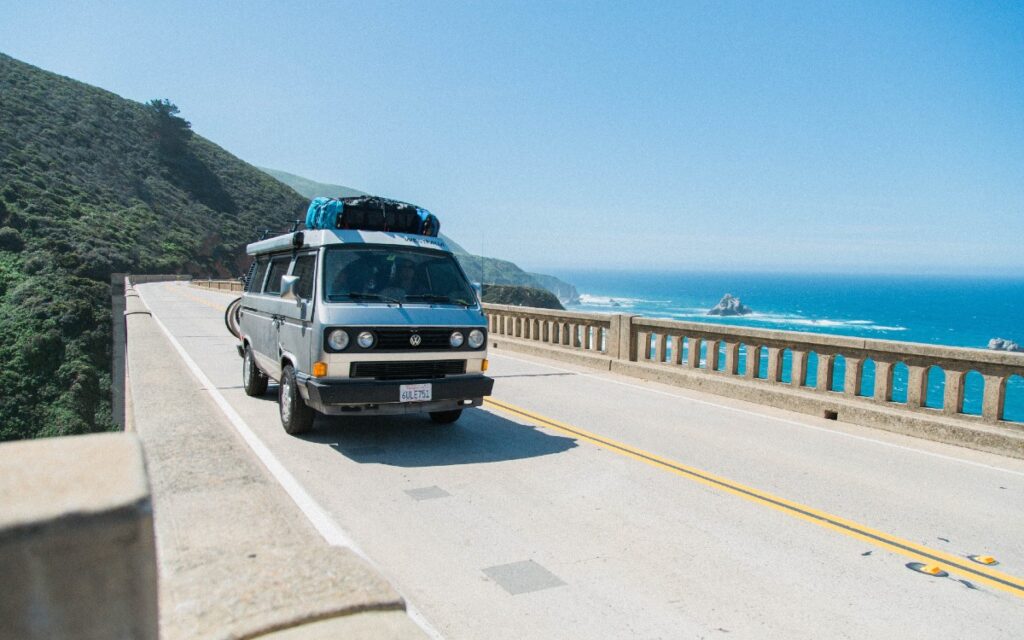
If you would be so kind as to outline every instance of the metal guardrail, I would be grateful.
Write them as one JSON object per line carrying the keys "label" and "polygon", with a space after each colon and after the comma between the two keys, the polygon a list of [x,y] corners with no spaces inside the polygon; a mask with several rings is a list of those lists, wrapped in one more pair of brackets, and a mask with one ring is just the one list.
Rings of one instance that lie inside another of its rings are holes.
{"label": "metal guardrail", "polygon": [[[484,304],[492,336],[504,336],[598,354],[614,359],[651,364],[669,368],[684,368],[709,375],[738,377],[825,394],[841,394],[844,398],[915,412],[994,423],[1005,420],[1007,382],[1013,376],[1024,376],[1024,354],[799,332],[769,330],[705,323],[683,322],[617,314],[606,315]],[[968,376],[981,376],[972,380],[972,388],[982,383],[981,416],[963,413]],[[940,406],[928,406],[928,374],[936,368],[941,371],[944,389]],[[906,398],[894,399],[895,375],[906,380]]]}

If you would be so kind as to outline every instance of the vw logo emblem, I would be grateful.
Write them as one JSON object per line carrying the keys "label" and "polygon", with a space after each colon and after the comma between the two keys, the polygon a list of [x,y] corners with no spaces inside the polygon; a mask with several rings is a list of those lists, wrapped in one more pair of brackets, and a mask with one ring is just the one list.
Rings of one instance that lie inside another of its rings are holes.
{"label": "vw logo emblem", "polygon": [[414,334],[410,336],[409,341],[411,346],[416,347],[420,346],[422,339],[419,334]]}

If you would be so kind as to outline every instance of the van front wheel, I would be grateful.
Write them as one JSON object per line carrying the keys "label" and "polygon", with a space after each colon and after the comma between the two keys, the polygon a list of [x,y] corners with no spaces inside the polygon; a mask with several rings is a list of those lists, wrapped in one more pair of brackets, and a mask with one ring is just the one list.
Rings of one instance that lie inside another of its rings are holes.
{"label": "van front wheel", "polygon": [[291,435],[296,435],[308,432],[312,428],[316,412],[306,404],[298,390],[294,369],[291,364],[286,364],[283,369],[279,387],[279,406],[282,425],[287,433]]}
{"label": "van front wheel", "polygon": [[430,418],[434,423],[441,424],[450,424],[456,422],[460,417],[462,413],[461,408],[456,410],[432,412],[429,413]]}

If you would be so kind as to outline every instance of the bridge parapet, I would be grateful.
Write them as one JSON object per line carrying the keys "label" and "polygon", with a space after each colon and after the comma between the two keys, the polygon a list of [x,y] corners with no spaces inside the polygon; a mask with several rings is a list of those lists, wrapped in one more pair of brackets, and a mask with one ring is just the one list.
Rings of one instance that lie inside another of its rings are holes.
{"label": "bridge parapet", "polygon": [[[846,419],[885,427],[907,423],[898,416],[914,414],[913,422],[943,420],[1015,430],[1018,437],[1012,440],[1013,455],[1024,457],[1021,423],[1005,420],[1007,382],[1014,376],[1024,377],[1024,354],[914,343],[647,318],[638,316],[593,314],[485,304],[492,337],[545,347],[547,356],[573,351],[578,356],[595,355],[592,365],[740,398],[837,418],[841,401]],[[981,385],[980,415],[965,412],[965,393],[970,375],[972,390]],[[928,396],[929,374],[935,368],[941,372],[941,400]],[[885,420],[863,420],[875,408],[885,408]],[[717,384],[726,380],[742,384]],[[765,390],[788,392],[764,394]]]}

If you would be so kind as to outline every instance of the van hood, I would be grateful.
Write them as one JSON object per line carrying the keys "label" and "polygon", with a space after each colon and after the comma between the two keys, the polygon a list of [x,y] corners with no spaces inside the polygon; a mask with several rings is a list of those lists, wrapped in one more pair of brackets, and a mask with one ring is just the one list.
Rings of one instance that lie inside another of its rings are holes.
{"label": "van hood", "polygon": [[410,327],[447,326],[458,327],[486,325],[486,318],[480,308],[468,309],[459,307],[420,305],[389,306],[376,303],[323,303],[318,306],[317,313],[321,323],[327,326],[401,326]]}

